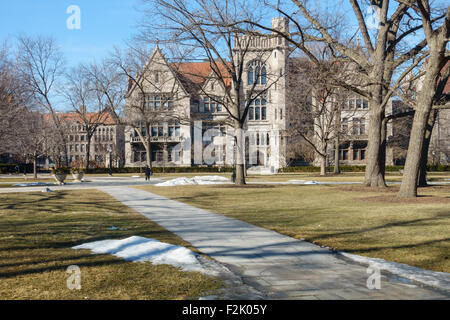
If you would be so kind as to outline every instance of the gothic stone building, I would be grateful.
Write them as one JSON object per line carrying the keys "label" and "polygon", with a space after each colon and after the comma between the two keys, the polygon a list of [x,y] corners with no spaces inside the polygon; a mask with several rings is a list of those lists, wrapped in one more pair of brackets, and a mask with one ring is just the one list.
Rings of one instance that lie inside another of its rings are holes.
{"label": "gothic stone building", "polygon": [[[229,121],[229,116],[223,105],[210,98],[223,96],[224,90],[230,90],[232,85],[230,79],[225,81],[225,87],[214,76],[210,62],[185,62],[169,63],[164,56],[157,45],[143,69],[141,75],[134,84],[130,84],[126,98],[127,116],[130,120],[135,116],[137,124],[140,118],[130,105],[142,103],[146,104],[148,110],[160,111],[167,116],[160,117],[160,121],[153,121],[149,132],[137,125],[126,127],[125,132],[125,150],[126,166],[145,166],[146,152],[140,138],[151,135],[151,159],[154,166],[180,166],[203,165],[231,166],[234,162],[232,149],[233,145],[228,138],[234,133]],[[286,141],[283,136],[287,121],[286,116],[286,81],[284,76],[278,77],[276,83],[270,80],[269,74],[285,75],[287,66],[289,49],[285,40],[280,37],[264,38],[241,36],[238,41],[248,41],[249,51],[245,56],[245,79],[241,94],[245,95],[256,90],[265,91],[250,106],[246,123],[246,146],[253,145],[246,152],[246,157],[253,159],[253,166],[262,171],[275,171],[285,165],[284,152]],[[215,144],[221,139],[226,141],[220,154],[214,157],[213,162],[203,157],[202,150],[211,143]],[[275,18],[271,21],[274,27],[288,28],[287,20]],[[205,133],[213,127],[217,135],[209,141],[205,137]],[[194,142],[199,137],[203,137],[199,145]],[[137,130],[141,130],[141,137]]]}
{"label": "gothic stone building", "polygon": [[[151,136],[151,158],[153,166],[182,166],[203,165],[230,166],[234,163],[233,152],[226,152],[234,148],[228,139],[223,148],[223,152],[211,162],[204,158],[202,151],[211,143],[215,144],[220,138],[232,136],[234,130],[227,122],[228,114],[222,105],[210,97],[215,95],[219,97],[223,95],[224,90],[230,90],[231,82],[226,83],[226,89],[214,77],[210,62],[184,62],[170,63],[164,56],[160,49],[156,46],[137,80],[140,85],[130,84],[126,98],[127,116],[139,123],[139,116],[128,106],[140,104],[145,104],[148,110],[161,110],[164,115],[157,121],[153,121],[149,132],[139,125],[129,126],[125,128],[125,166],[132,167],[146,166],[146,151],[140,137]],[[286,133],[289,124],[287,96],[292,93],[288,83],[289,65],[293,58],[289,58],[291,50],[285,39],[274,35],[270,37],[240,36],[239,41],[248,41],[249,51],[243,64],[245,67],[242,94],[247,96],[253,88],[268,90],[250,105],[245,127],[246,131],[246,159],[252,158],[252,165],[246,165],[257,172],[274,172],[292,162],[286,155],[288,140]],[[340,159],[342,164],[357,165],[365,164],[366,154],[369,104],[361,97],[354,96],[349,99],[341,115],[341,121],[346,137],[341,140]],[[215,128],[218,136],[210,140],[201,139],[200,145],[195,143],[196,136],[204,137],[205,131]],[[288,21],[283,18],[273,18],[271,27],[288,30]],[[387,151],[387,164],[392,164],[392,149]],[[276,82],[270,83],[269,75],[279,75]],[[333,147],[330,143],[329,158],[333,159]],[[388,136],[392,136],[392,126],[388,124]],[[392,107],[390,103],[387,107],[387,113],[392,112]]]}

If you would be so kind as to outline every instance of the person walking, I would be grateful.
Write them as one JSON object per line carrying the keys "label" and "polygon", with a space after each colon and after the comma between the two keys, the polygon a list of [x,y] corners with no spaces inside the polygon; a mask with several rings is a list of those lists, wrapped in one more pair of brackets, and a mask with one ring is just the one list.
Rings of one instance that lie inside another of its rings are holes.
{"label": "person walking", "polygon": [[146,182],[147,180],[149,181],[150,179],[151,171],[148,165],[146,165],[145,170],[145,178]]}

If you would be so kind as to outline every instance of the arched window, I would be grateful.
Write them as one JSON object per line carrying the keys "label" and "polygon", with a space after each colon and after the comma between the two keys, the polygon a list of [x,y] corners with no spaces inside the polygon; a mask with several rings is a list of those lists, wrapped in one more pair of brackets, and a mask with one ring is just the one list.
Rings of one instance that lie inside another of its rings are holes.
{"label": "arched window", "polygon": [[248,83],[249,85],[258,84],[266,84],[267,82],[267,68],[261,61],[257,60],[252,60],[254,61],[249,62],[247,66]]}
{"label": "arched window", "polygon": [[248,69],[248,84],[251,85],[253,84],[253,68],[250,66]]}
{"label": "arched window", "polygon": [[258,66],[255,69],[255,80],[256,84],[261,84],[261,80],[260,69]]}
{"label": "arched window", "polygon": [[265,84],[267,83],[266,74],[266,68],[264,65],[261,70],[261,84]]}

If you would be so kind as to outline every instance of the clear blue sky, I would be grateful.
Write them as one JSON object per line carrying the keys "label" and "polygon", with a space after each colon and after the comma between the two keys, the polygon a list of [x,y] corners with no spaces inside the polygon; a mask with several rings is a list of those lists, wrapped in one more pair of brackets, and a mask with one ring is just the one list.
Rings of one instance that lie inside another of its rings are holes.
{"label": "clear blue sky", "polygon": [[[7,39],[12,46],[15,37],[21,34],[53,36],[58,41],[67,60],[72,66],[80,62],[103,58],[115,45],[121,46],[136,33],[136,27],[142,15],[135,9],[140,6],[140,0],[7,0],[0,0],[0,43]],[[77,5],[81,11],[81,30],[69,30],[65,24],[70,15],[66,12],[69,5]]]}

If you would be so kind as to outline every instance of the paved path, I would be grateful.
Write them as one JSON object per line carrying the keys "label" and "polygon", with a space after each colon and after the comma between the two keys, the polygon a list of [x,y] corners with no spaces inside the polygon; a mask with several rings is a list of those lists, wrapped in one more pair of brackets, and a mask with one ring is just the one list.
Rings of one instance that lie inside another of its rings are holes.
{"label": "paved path", "polygon": [[267,299],[450,299],[450,293],[419,286],[391,275],[382,275],[381,290],[369,290],[366,286],[368,276],[366,267],[343,259],[327,249],[234,219],[200,209],[141,190],[123,187],[101,187],[101,189],[128,206],[189,242],[204,253],[224,264],[231,270],[242,277],[245,282],[265,294]]}
{"label": "paved path", "polygon": [[[153,178],[148,182],[145,181],[144,178],[139,178],[114,176],[110,177],[104,176],[106,177],[88,177],[89,182],[70,182],[64,185],[36,186],[24,187],[20,187],[0,188],[0,193],[32,192],[39,192],[43,191],[47,187],[52,190],[66,190],[89,189],[100,189],[104,187],[113,186],[133,186],[153,184],[164,182],[159,178]],[[25,180],[22,184],[23,183],[27,183]],[[18,183],[17,181],[12,183]]]}

